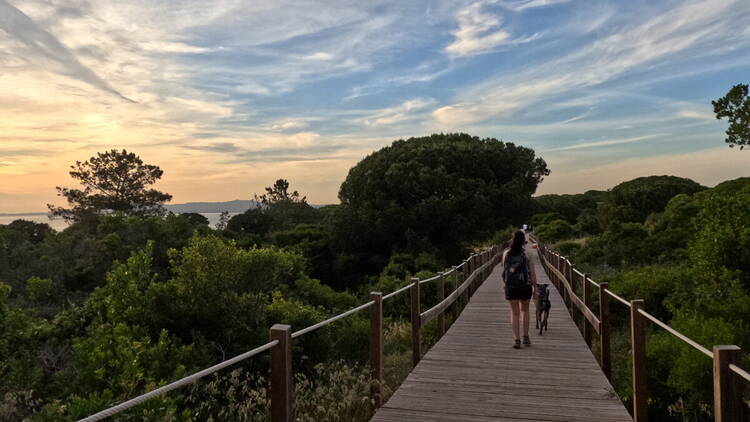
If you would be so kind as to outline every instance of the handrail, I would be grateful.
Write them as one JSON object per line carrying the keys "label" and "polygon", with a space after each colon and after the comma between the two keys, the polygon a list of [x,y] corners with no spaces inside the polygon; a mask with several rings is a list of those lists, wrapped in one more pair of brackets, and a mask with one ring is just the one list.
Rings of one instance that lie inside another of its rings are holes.
{"label": "handrail", "polygon": [[431,282],[438,279],[443,275],[440,274],[438,274],[434,276],[423,280],[420,280],[419,283],[422,284],[429,282]]}
{"label": "handrail", "polygon": [[631,304],[626,300],[616,294],[608,289],[605,289],[605,292],[629,308],[631,307]]}
{"label": "handrail", "polygon": [[407,284],[399,289],[384,296],[383,295],[383,300],[386,300],[403,292],[410,289],[412,285],[411,284]]}
{"label": "handrail", "polygon": [[750,373],[749,373],[743,369],[734,364],[729,364],[729,367],[733,372],[742,377],[748,381],[750,381]]}
{"label": "handrail", "polygon": [[357,312],[367,308],[375,304],[375,301],[370,301],[366,303],[330,318],[303,329],[297,331],[291,334],[291,338],[296,338],[310,332],[327,325],[338,320]]}
{"label": "handrail", "polygon": [[489,266],[494,263],[499,254],[494,254],[490,260],[473,271],[471,275],[454,291],[440,302],[431,308],[420,314],[421,325],[424,325],[436,317],[453,303],[466,289],[473,282],[477,275],[484,271]]}
{"label": "handrail", "polygon": [[196,381],[219,370],[256,355],[273,347],[279,343],[279,340],[274,340],[261,346],[215,365],[156,389],[116,405],[80,420],[77,422],[93,422],[101,420],[114,415],[137,405],[150,399]]}
{"label": "handrail", "polygon": [[[546,271],[561,292],[565,294],[568,308],[572,302],[598,332],[600,339],[601,367],[607,377],[611,377],[610,340],[607,325],[609,314],[608,296],[618,301],[630,309],[633,397],[633,416],[636,421],[646,418],[648,402],[646,366],[646,343],[645,318],[713,360],[714,394],[714,409],[716,420],[733,420],[734,408],[744,407],[741,389],[733,387],[733,374],[750,382],[750,373],[735,364],[741,360],[742,351],[738,346],[713,346],[713,352],[660,320],[643,309],[644,303],[641,299],[630,302],[608,289],[608,283],[596,283],[578,270],[568,258],[546,248],[534,236],[532,238],[537,244],[540,258]],[[572,286],[573,272],[583,277],[585,299],[589,300],[588,282],[599,288],[599,324],[597,324],[592,311],[575,293]],[[584,324],[584,335],[590,348],[589,327]],[[546,259],[552,257],[556,259]],[[569,275],[564,274],[569,271]]]}
{"label": "handrail", "polygon": [[[270,342],[215,365],[143,394],[79,420],[78,422],[95,422],[114,415],[155,397],[196,381],[201,378],[272,348],[280,343],[278,339]],[[363,304],[322,321],[292,333],[290,337],[293,339],[318,329],[350,315],[368,308],[376,304],[374,299]],[[465,266],[465,262],[446,273],[440,273],[430,278],[418,281],[421,284],[436,280],[441,277],[451,274],[459,268]],[[383,301],[410,289],[412,284],[407,285],[382,297]],[[489,262],[476,269],[466,281],[470,281],[475,274],[486,266]]]}
{"label": "handrail", "polygon": [[644,310],[639,308],[638,312],[673,335],[692,346],[699,351],[709,357],[713,359],[713,353],[709,350],[666,324]]}

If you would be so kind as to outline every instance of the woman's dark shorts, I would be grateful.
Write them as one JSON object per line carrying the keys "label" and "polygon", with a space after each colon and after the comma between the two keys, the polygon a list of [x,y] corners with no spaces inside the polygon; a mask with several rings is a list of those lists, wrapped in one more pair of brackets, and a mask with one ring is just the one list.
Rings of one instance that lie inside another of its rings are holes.
{"label": "woman's dark shorts", "polygon": [[533,293],[533,289],[530,283],[522,286],[509,288],[508,286],[505,286],[505,296],[506,300],[530,300]]}

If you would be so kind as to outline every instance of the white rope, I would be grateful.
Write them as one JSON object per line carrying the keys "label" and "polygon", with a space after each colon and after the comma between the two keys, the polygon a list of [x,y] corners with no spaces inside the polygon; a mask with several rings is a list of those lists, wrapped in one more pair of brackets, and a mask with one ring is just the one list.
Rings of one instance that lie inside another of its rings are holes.
{"label": "white rope", "polygon": [[614,293],[608,289],[605,289],[605,292],[622,303],[626,306],[630,308],[631,306],[631,304],[626,300]]}
{"label": "white rope", "polygon": [[335,316],[311,326],[307,327],[296,332],[292,333],[291,338],[295,338],[315,330],[336,321],[366,308],[375,304],[375,301],[370,301],[366,303],[343,313]]}
{"label": "white rope", "polygon": [[738,375],[739,375],[748,381],[750,381],[750,373],[749,373],[743,369],[734,364],[729,364],[729,368],[733,371]]}
{"label": "white rope", "polygon": [[438,274],[434,276],[433,277],[422,280],[419,281],[420,286],[422,284],[436,280],[442,275]]}
{"label": "white rope", "polygon": [[383,300],[386,300],[403,292],[411,288],[412,287],[412,283],[410,283],[395,291],[383,296]]}
{"label": "white rope", "polygon": [[673,335],[677,337],[692,346],[699,351],[711,358],[713,358],[713,353],[709,350],[686,336],[679,332],[642,309],[639,309],[638,312]]}
{"label": "white rope", "polygon": [[271,342],[213,366],[198,372],[139,396],[85,418],[77,422],[93,422],[101,420],[121,412],[135,406],[152,398],[166,393],[175,389],[194,382],[201,378],[211,374],[231,365],[267,350],[279,343],[278,339]]}

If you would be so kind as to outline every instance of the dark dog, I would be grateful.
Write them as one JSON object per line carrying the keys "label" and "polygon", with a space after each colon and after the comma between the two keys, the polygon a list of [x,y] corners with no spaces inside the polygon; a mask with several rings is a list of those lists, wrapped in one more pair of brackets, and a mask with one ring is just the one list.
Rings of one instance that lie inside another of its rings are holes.
{"label": "dark dog", "polygon": [[551,305],[549,298],[548,284],[537,284],[538,294],[535,301],[536,313],[536,328],[539,329],[539,334],[542,335],[542,332],[548,330],[548,318]]}

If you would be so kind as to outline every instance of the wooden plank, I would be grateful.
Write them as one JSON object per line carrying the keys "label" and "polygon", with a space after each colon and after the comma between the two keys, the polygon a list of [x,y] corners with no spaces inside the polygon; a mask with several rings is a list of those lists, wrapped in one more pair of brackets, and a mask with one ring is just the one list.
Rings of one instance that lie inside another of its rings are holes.
{"label": "wooden plank", "polygon": [[[532,346],[518,350],[511,348],[512,336],[508,316],[508,304],[502,291],[501,270],[497,265],[483,284],[479,285],[464,310],[434,347],[426,353],[397,391],[377,412],[372,420],[383,422],[408,421],[479,421],[564,421],[581,422],[586,421],[619,422],[632,420],[599,367],[556,289],[550,289],[551,310],[549,317],[549,330],[541,336],[532,330]],[[538,282],[550,282],[542,268],[539,258],[529,252],[531,264],[535,266]]]}

